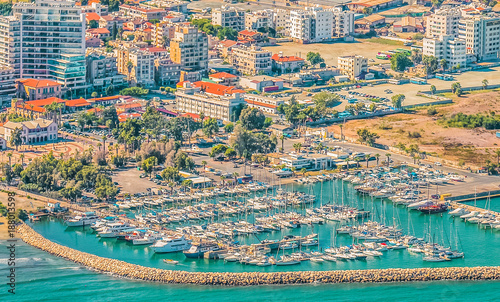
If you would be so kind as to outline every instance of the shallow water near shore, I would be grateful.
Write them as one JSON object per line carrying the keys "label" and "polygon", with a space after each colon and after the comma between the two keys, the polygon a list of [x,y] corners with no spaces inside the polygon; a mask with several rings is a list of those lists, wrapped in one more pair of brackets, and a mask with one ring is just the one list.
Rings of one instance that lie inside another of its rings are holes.
{"label": "shallow water near shore", "polygon": [[[52,301],[56,298],[63,300],[89,301],[97,298],[108,301],[129,298],[140,301],[167,297],[173,301],[201,299],[205,301],[253,301],[261,299],[280,301],[291,300],[381,301],[387,301],[388,297],[396,297],[402,301],[414,301],[415,297],[422,296],[431,301],[472,301],[493,301],[500,301],[500,282],[448,282],[384,284],[341,284],[323,285],[235,287],[170,285],[125,280],[92,272],[73,263],[55,257],[24,244],[18,249],[19,267],[18,289],[23,292],[21,301]],[[405,233],[428,238],[446,245],[458,245],[467,257],[448,262],[434,263],[422,262],[422,255],[413,255],[404,250],[388,251],[379,259],[318,264],[309,262],[289,267],[259,267],[216,261],[186,259],[182,253],[162,255],[156,255],[146,247],[132,246],[114,239],[100,239],[88,228],[67,228],[58,220],[38,222],[32,226],[35,230],[51,241],[100,256],[117,259],[144,266],[191,271],[223,271],[238,272],[261,271],[265,272],[282,271],[328,270],[465,266],[483,266],[500,265],[500,260],[497,256],[500,252],[500,232],[481,229],[476,225],[466,224],[459,219],[443,215],[424,215],[415,211],[408,213],[406,208],[394,205],[389,201],[374,200],[355,194],[351,185],[336,181],[308,186],[294,186],[295,190],[313,193],[318,196],[317,204],[331,202],[349,204],[372,211],[374,220],[391,225],[395,222]],[[313,229],[309,226],[259,236],[260,239],[277,238],[287,234],[306,235],[312,232],[318,233],[322,249],[332,245],[335,223],[331,222]],[[345,235],[335,237],[336,246],[353,244],[352,238]],[[164,258],[180,260],[180,265],[170,267],[162,262]],[[0,272],[7,272],[6,261],[0,258]],[[240,242],[251,243],[257,239],[250,237],[239,237]],[[498,205],[500,200],[492,199],[492,205]]]}

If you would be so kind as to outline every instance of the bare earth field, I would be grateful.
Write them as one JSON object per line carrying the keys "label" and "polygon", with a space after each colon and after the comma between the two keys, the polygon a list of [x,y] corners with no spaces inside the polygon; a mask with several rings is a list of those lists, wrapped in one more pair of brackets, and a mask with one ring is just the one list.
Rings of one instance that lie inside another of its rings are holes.
{"label": "bare earth field", "polygon": [[[496,156],[492,153],[499,148],[500,141],[496,136],[496,130],[453,128],[449,128],[438,122],[443,117],[447,117],[460,112],[467,114],[485,113],[491,111],[500,112],[500,91],[491,91],[491,92],[470,94],[459,98],[453,97],[454,104],[436,107],[439,113],[434,116],[427,115],[427,109],[422,109],[409,114],[398,114],[379,118],[349,121],[344,126],[343,132],[347,137],[356,138],[358,129],[367,128],[381,136],[376,142],[390,146],[394,146],[400,142],[408,146],[413,143],[419,145],[421,151],[425,151],[438,156],[446,160],[463,161],[465,165],[476,165],[480,166],[485,164],[486,158],[496,162]],[[409,138],[409,132],[417,132],[422,136],[419,138]],[[334,126],[336,134],[340,132],[339,126]]]}
{"label": "bare earth field", "polygon": [[291,55],[300,57],[305,59],[308,52],[319,52],[325,61],[326,64],[330,66],[338,66],[338,56],[356,55],[354,54],[361,55],[369,59],[375,60],[375,63],[388,63],[388,61],[376,59],[376,56],[379,51],[384,51],[393,50],[397,48],[409,48],[401,45],[391,45],[379,43],[369,42],[365,40],[361,40],[353,42],[319,43],[307,44],[301,44],[292,42],[282,43],[276,46],[269,46],[263,48],[275,53],[282,51],[284,55],[289,56]]}

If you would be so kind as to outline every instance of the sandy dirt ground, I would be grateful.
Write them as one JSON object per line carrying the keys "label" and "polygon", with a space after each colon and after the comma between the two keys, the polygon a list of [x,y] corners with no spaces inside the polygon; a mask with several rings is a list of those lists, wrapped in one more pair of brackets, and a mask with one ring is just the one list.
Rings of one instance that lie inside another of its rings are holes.
{"label": "sandy dirt ground", "polygon": [[306,58],[308,52],[319,52],[328,66],[338,66],[338,56],[356,55],[355,54],[363,56],[369,59],[372,59],[376,62],[369,62],[369,64],[382,63],[388,63],[388,61],[376,59],[376,56],[379,51],[384,51],[393,50],[399,48],[408,48],[401,45],[390,45],[359,40],[354,42],[323,43],[301,44],[292,42],[282,43],[276,46],[269,46],[263,48],[275,53],[283,52],[284,55],[289,56],[291,55]]}
{"label": "sandy dirt ground", "polygon": [[[386,117],[362,120],[348,121],[345,125],[343,130],[345,135],[349,137],[357,137],[356,131],[363,128],[367,128],[381,136],[376,142],[387,145],[393,146],[401,142],[407,146],[411,144],[418,144],[421,150],[436,154],[441,158],[456,161],[463,160],[466,164],[483,165],[488,158],[496,163],[496,157],[492,153],[498,149],[500,141],[496,136],[496,130],[454,128],[449,128],[438,121],[459,112],[467,114],[474,114],[500,110],[500,91],[492,91],[485,93],[476,93],[453,98],[454,104],[436,107],[438,111],[437,115],[431,116],[427,115],[427,109],[423,109],[411,114],[398,114]],[[417,132],[422,136],[419,138],[409,138],[409,132]],[[338,126],[333,126],[335,132],[340,133]]]}
{"label": "sandy dirt ground", "polygon": [[[24,162],[25,164],[29,164],[34,158],[40,157],[52,151],[55,157],[60,157],[62,153],[64,157],[74,156],[77,152],[81,154],[85,148],[82,143],[71,141],[65,141],[52,144],[52,143],[40,145],[23,145],[19,147],[17,152],[15,149],[11,149],[4,151],[0,152],[0,162],[7,162],[9,159],[7,154],[12,153],[11,160],[12,164]],[[21,155],[25,155],[22,160]]]}

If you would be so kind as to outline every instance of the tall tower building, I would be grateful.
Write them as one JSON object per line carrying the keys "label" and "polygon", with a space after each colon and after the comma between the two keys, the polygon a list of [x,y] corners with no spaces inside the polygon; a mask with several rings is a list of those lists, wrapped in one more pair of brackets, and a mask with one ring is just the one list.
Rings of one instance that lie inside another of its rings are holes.
{"label": "tall tower building", "polygon": [[75,2],[71,0],[35,0],[35,3],[16,3],[13,7],[13,16],[0,18],[0,66],[7,66],[14,69],[17,77],[24,78],[47,79],[56,81],[62,84],[64,89],[73,93],[85,87],[85,76],[86,72],[85,55],[85,16],[82,12],[80,7],[75,6]]}
{"label": "tall tower building", "polygon": [[170,48],[171,60],[175,63],[180,64],[183,71],[199,71],[202,73],[206,73],[208,68],[208,39],[206,34],[199,31],[196,27],[188,25],[178,25],[175,30],[175,36],[170,43]]}

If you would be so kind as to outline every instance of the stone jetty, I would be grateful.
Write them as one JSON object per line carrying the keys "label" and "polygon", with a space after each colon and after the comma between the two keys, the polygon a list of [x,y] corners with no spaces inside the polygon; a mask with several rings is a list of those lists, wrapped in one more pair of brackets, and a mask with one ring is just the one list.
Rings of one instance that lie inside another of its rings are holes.
{"label": "stone jetty", "polygon": [[123,261],[101,257],[69,248],[46,239],[27,225],[23,223],[18,226],[17,230],[20,237],[26,243],[51,254],[71,261],[102,273],[110,273],[116,276],[133,279],[174,284],[189,284],[235,286],[241,286],[275,284],[337,283],[361,283],[394,282],[429,281],[442,280],[500,280],[500,267],[459,267],[437,268],[391,269],[318,271],[276,272],[267,273],[253,272],[240,273],[220,272],[191,272],[160,269],[131,264]]}

